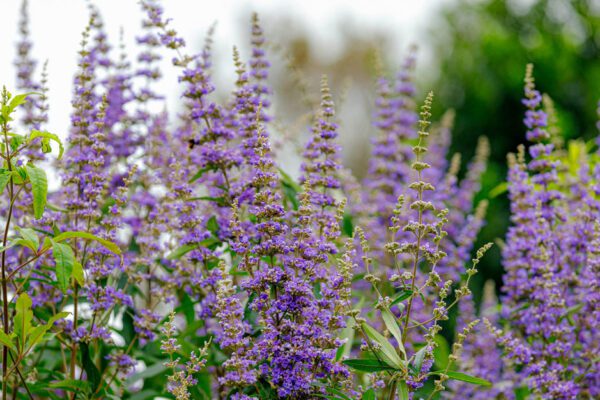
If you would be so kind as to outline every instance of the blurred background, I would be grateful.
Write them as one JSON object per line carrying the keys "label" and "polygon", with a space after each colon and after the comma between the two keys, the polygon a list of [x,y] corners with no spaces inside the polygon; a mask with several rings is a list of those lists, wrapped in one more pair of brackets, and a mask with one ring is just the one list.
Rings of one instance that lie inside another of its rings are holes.
{"label": "blurred background", "polygon": [[[214,74],[219,96],[225,96],[233,86],[234,70],[231,56],[233,44],[239,46],[244,56],[249,54],[250,13],[258,11],[269,43],[270,58],[274,67],[270,79],[275,95],[275,112],[278,125],[287,127],[281,136],[284,145],[302,143],[306,125],[303,119],[317,94],[320,76],[327,73],[338,104],[345,164],[360,178],[366,169],[371,136],[376,132],[371,125],[377,71],[393,75],[411,43],[419,46],[419,54],[416,72],[420,101],[430,89],[436,93],[434,116],[439,118],[447,108],[457,110],[451,151],[462,153],[464,164],[473,154],[477,136],[487,135],[493,152],[479,198],[489,198],[506,176],[506,155],[524,141],[522,90],[525,65],[532,61],[538,88],[552,97],[558,113],[562,136],[566,139],[583,136],[586,140],[596,135],[596,107],[600,92],[600,0],[302,0],[212,1],[170,0],[163,2],[166,14],[173,19],[172,26],[185,37],[193,52],[201,49],[206,32],[213,22],[217,22],[214,44]],[[69,107],[80,34],[87,22],[87,2],[80,0],[29,0],[30,26],[34,55],[42,62],[48,59],[50,80],[50,121],[48,129],[64,137],[69,125]],[[117,48],[121,31],[126,50],[132,51],[142,18],[136,0],[92,0],[103,16],[110,41]],[[21,1],[0,0],[3,20],[0,36],[0,83],[14,88],[15,77],[14,60]],[[504,193],[491,200],[487,224],[480,236],[480,243],[503,237],[508,224],[508,202]],[[488,278],[500,285],[501,271],[498,246],[485,258],[475,290]],[[170,111],[177,112],[179,94],[175,89],[176,73],[167,59],[164,66],[165,76],[158,90],[167,94]],[[292,160],[287,167],[293,172],[296,166]]]}

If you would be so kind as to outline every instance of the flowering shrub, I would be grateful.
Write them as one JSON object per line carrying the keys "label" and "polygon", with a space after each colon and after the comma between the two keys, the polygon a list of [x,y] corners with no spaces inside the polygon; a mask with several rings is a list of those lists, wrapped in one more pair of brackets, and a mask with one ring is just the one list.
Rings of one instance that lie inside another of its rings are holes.
{"label": "flowering shrub", "polygon": [[[137,59],[132,63],[123,50],[115,59],[96,8],[90,6],[90,19],[82,38],[67,143],[44,129],[48,116],[46,75],[37,81],[24,6],[18,50],[18,96],[3,90],[0,101],[2,215],[4,224],[2,248],[2,398],[59,399],[279,399],[546,398],[559,399],[598,397],[598,260],[600,240],[597,155],[577,141],[564,150],[557,138],[551,101],[539,95],[528,68],[525,95],[530,160],[522,147],[510,160],[509,190],[513,224],[502,247],[507,271],[500,313],[493,293],[488,293],[480,325],[468,285],[490,244],[474,250],[473,244],[483,224],[487,202],[473,203],[490,149],[484,137],[463,175],[459,156],[448,157],[453,115],[449,111],[439,123],[431,123],[432,92],[427,95],[418,113],[414,83],[415,49],[411,49],[397,77],[379,78],[374,125],[377,131],[367,177],[360,183],[342,166],[334,104],[326,76],[321,81],[321,106],[314,111],[297,181],[278,167],[270,102],[268,47],[256,14],[251,22],[251,57],[246,62],[235,48],[236,87],[226,101],[216,102],[211,77],[211,31],[200,54],[187,54],[186,45],[156,2],[142,1],[144,18]],[[183,109],[175,120],[171,119],[153,85],[162,75],[157,63],[167,51],[179,72]],[[60,175],[60,188],[49,192],[46,171],[49,164]]]}

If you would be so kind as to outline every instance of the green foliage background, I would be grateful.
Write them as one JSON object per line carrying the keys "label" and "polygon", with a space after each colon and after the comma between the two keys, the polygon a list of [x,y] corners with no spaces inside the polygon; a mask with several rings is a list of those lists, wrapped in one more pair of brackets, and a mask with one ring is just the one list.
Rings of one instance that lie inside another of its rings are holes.
{"label": "green foliage background", "polygon": [[[492,152],[489,166],[483,180],[483,189],[479,198],[487,198],[492,190],[506,178],[506,153],[515,151],[518,144],[525,142],[523,122],[524,107],[521,103],[525,65],[533,62],[536,86],[553,99],[558,114],[561,133],[565,140],[580,137],[589,138],[596,135],[596,106],[600,96],[600,3],[592,0],[541,0],[533,2],[496,0],[474,1],[460,0],[447,5],[442,12],[443,26],[436,26],[430,36],[439,68],[438,78],[427,86],[435,89],[438,98],[436,115],[440,115],[445,108],[455,108],[456,116],[451,152],[459,152],[467,159],[472,155],[478,135],[486,135],[490,139]],[[508,201],[505,193],[490,201],[487,225],[479,236],[481,243],[504,237],[509,221]],[[480,289],[483,280],[492,279],[501,284],[500,248],[496,246],[482,261],[479,282],[474,289]]]}

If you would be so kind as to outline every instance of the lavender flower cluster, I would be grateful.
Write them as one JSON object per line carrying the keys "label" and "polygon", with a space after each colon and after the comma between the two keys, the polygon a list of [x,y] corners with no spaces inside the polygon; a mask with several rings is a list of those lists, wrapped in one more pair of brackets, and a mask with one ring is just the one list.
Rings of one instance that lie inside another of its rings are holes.
{"label": "lavender flower cluster", "polygon": [[[2,399],[318,399],[591,399],[600,396],[599,348],[600,290],[600,153],[584,142],[562,144],[551,99],[535,89],[531,66],[527,67],[524,101],[528,146],[509,156],[508,188],[512,226],[501,245],[506,273],[500,300],[490,285],[478,313],[469,286],[490,244],[473,248],[485,220],[487,201],[475,202],[490,150],[486,138],[480,139],[474,157],[463,171],[460,156],[449,154],[454,114],[450,110],[437,122],[432,122],[433,92],[420,105],[414,79],[416,48],[411,48],[397,75],[378,77],[372,150],[367,174],[360,182],[342,163],[334,98],[326,76],[321,79],[321,103],[311,112],[297,180],[282,171],[269,83],[268,43],[256,14],[251,19],[249,59],[234,47],[235,88],[223,101],[217,100],[212,75],[212,27],[199,54],[192,54],[157,0],[140,2],[143,17],[136,58],[132,61],[122,45],[112,48],[98,10],[91,4],[74,77],[70,128],[65,145],[56,134],[48,132],[47,73],[38,73],[29,38],[27,3],[23,1],[16,61],[18,96],[4,89],[1,96],[0,212],[4,226],[1,254],[2,294]],[[182,109],[174,119],[166,110],[165,97],[155,91],[165,56],[179,72]],[[60,188],[49,191],[47,168],[59,175]]]}

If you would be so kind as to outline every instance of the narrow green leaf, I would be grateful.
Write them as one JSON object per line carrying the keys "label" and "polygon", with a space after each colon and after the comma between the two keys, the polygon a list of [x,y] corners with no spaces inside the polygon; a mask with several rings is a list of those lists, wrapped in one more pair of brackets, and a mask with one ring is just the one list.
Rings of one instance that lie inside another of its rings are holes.
{"label": "narrow green leaf", "polygon": [[188,244],[181,246],[176,249],[169,254],[166,258],[170,260],[178,259],[189,252],[199,247],[199,244]]}
{"label": "narrow green leaf", "polygon": [[355,329],[348,323],[341,333],[341,338],[347,340],[343,345],[339,347],[336,353],[336,361],[338,361],[347,357],[348,357],[351,351],[355,335]]}
{"label": "narrow green leaf", "polygon": [[502,182],[490,190],[489,194],[488,195],[490,199],[496,198],[497,197],[503,194],[508,191],[508,183],[506,182]]}
{"label": "narrow green leaf", "polygon": [[59,388],[65,390],[74,392],[78,392],[82,391],[86,393],[90,391],[90,386],[88,382],[79,380],[72,379],[62,380],[63,381],[52,382],[47,385],[52,388]]}
{"label": "narrow green leaf", "polygon": [[7,246],[0,246],[0,254],[5,251],[19,244],[20,243],[15,242],[11,242],[13,243],[7,244]]}
{"label": "narrow green leaf", "polygon": [[399,381],[397,391],[398,389],[399,400],[409,400],[409,392],[407,383],[404,381]]}
{"label": "narrow green leaf", "polygon": [[80,285],[78,286],[83,286],[85,282],[84,273],[82,264],[77,261],[75,261],[73,268],[72,274],[74,279]]}
{"label": "narrow green leaf", "polygon": [[372,388],[363,393],[362,398],[362,400],[376,400],[375,390]]}
{"label": "narrow green leaf", "polygon": [[102,377],[100,372],[91,358],[88,345],[84,342],[80,342],[81,353],[82,365],[85,372],[87,376],[87,380],[90,384],[92,392],[96,390],[100,384]]}
{"label": "narrow green leaf", "polygon": [[18,298],[16,303],[16,307],[14,319],[14,331],[18,338],[21,345],[25,345],[27,337],[31,328],[31,322],[33,317],[33,313],[31,309],[32,303],[30,298],[27,293],[21,293]]}
{"label": "narrow green leaf", "polygon": [[394,337],[398,343],[398,347],[400,351],[403,355],[406,360],[406,352],[402,340],[402,334],[400,328],[398,324],[395,316],[391,313],[389,309],[386,308],[380,311],[384,322],[388,330]]}
{"label": "narrow green leaf", "polygon": [[380,347],[376,351],[377,355],[385,362],[389,365],[397,369],[402,369],[403,367],[402,362],[394,348],[389,341],[374,328],[366,323],[362,323],[361,325],[367,336],[374,342],[377,347]]}
{"label": "narrow green leaf", "polygon": [[47,202],[46,207],[49,209],[53,211],[66,213],[68,210],[52,204]]}
{"label": "narrow green leaf", "polygon": [[10,181],[11,173],[8,171],[3,171],[0,175],[0,194],[2,194],[5,188],[9,182]]}
{"label": "narrow green leaf", "polygon": [[[36,130],[32,130],[27,142],[30,143],[35,139],[39,137],[48,140],[52,140],[56,142],[59,146],[59,152],[58,159],[61,159],[64,152],[64,148],[62,142],[59,137],[55,134],[43,131]],[[44,144],[48,145],[47,140]]]}
{"label": "narrow green leaf", "polygon": [[299,184],[295,182],[293,178],[282,169],[278,168],[279,172],[281,176],[281,181],[285,184],[289,186],[294,189],[297,193],[302,192],[302,188]]}
{"label": "narrow green leaf", "polygon": [[392,366],[387,365],[376,359],[349,359],[342,362],[342,363],[347,366],[356,370],[364,372],[377,372],[389,370],[395,370]]}
{"label": "narrow green leaf", "polygon": [[16,95],[13,97],[8,105],[8,115],[9,115],[19,106],[27,102],[27,97],[32,94],[37,94],[34,92],[29,92],[22,94]]}
{"label": "narrow green leaf", "polygon": [[434,361],[435,365],[439,368],[445,368],[448,363],[450,352],[450,348],[447,341],[443,336],[438,334],[434,337],[434,341],[438,344],[434,350]]}
{"label": "narrow green leaf", "polygon": [[330,387],[326,389],[328,393],[329,393],[334,396],[336,396],[335,399],[344,400],[353,400],[343,392],[341,390],[334,388]]}
{"label": "narrow green leaf", "polygon": [[159,362],[160,363],[153,364],[141,371],[135,373],[126,379],[125,385],[128,386],[139,380],[145,380],[154,377],[159,374],[163,374],[167,368],[164,364]]}
{"label": "narrow green leaf", "polygon": [[22,238],[30,245],[26,246],[33,250],[36,254],[39,247],[39,238],[37,234],[33,229],[25,228],[17,228],[17,229],[21,235]]}
{"label": "narrow green leaf", "polygon": [[202,177],[206,172],[215,170],[215,167],[211,166],[207,167],[205,167],[199,170],[193,177],[189,179],[189,183],[192,183]]}
{"label": "narrow green leaf", "polygon": [[17,245],[31,249],[33,252],[37,252],[37,249],[34,244],[24,239],[20,238],[16,239],[12,242],[12,245]]}
{"label": "narrow green leaf", "polygon": [[26,165],[25,167],[32,187],[34,215],[36,219],[40,219],[43,215],[44,210],[47,198],[48,183],[45,171],[32,165]]}
{"label": "narrow green leaf", "polygon": [[212,233],[216,235],[219,229],[219,226],[217,220],[215,216],[212,216],[207,222],[206,226],[208,230]]}
{"label": "narrow green leaf", "polygon": [[56,265],[56,275],[59,286],[63,292],[66,292],[69,286],[72,275],[75,262],[74,254],[72,249],[69,245],[57,242],[53,242],[52,249]]}
{"label": "narrow green leaf", "polygon": [[447,375],[451,379],[488,387],[492,386],[491,382],[482,378],[477,377],[473,376],[463,373],[455,371],[434,371],[427,374],[430,375]]}
{"label": "narrow green leaf", "polygon": [[412,295],[413,291],[408,289],[406,289],[401,291],[394,297],[394,298],[390,304],[390,306],[392,306],[402,301],[407,299]]}
{"label": "narrow green leaf", "polygon": [[5,331],[0,330],[0,343],[1,343],[5,346],[15,351],[17,351],[17,350],[14,343],[10,336],[5,333],[3,332]]}
{"label": "narrow green leaf", "polygon": [[24,136],[15,134],[15,135],[12,136],[9,143],[11,150],[13,150],[13,151],[19,148],[23,143],[26,139]]}
{"label": "narrow green leaf", "polygon": [[79,238],[88,240],[92,240],[97,242],[115,254],[120,255],[121,251],[119,247],[114,243],[108,240],[104,239],[92,234],[86,232],[76,231],[67,231],[59,234],[52,239],[56,242],[61,242],[73,238]]}
{"label": "narrow green leaf", "polygon": [[427,353],[427,346],[423,346],[415,355],[413,364],[414,368],[417,373],[420,373],[426,353]]}

